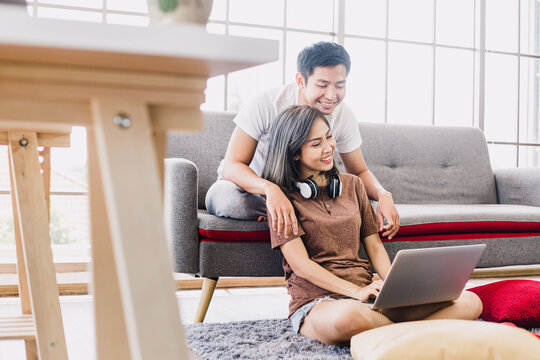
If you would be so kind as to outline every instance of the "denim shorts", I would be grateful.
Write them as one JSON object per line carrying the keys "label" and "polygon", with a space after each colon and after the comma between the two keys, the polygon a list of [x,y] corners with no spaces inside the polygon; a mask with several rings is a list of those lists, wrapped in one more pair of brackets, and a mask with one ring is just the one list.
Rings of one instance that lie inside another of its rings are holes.
{"label": "denim shorts", "polygon": [[323,301],[341,300],[339,299],[335,299],[328,296],[324,296],[326,297],[319,298],[311,302],[304,305],[292,314],[289,319],[291,323],[292,328],[295,333],[299,333],[300,328],[304,321],[307,316],[314,306]]}

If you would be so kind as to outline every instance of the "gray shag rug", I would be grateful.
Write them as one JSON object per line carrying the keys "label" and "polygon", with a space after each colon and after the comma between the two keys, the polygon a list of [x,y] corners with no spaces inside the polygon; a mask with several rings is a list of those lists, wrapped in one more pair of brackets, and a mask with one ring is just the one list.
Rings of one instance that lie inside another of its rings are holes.
{"label": "gray shag rug", "polygon": [[[287,319],[276,319],[272,320],[263,320],[221,323],[204,323],[189,325],[185,327],[187,342],[192,351],[205,360],[252,359],[265,359],[269,360],[278,359],[302,360],[306,359],[317,360],[352,359],[349,347],[329,346],[300,335],[293,332]],[[540,333],[540,328],[528,329],[536,333]]]}
{"label": "gray shag rug", "polygon": [[207,360],[248,359],[283,359],[298,360],[311,359],[315,360],[352,359],[349,347],[329,346],[295,333],[292,331],[289,320],[285,319],[247,321],[224,323],[202,323],[185,326],[187,341],[190,348],[203,359]]}

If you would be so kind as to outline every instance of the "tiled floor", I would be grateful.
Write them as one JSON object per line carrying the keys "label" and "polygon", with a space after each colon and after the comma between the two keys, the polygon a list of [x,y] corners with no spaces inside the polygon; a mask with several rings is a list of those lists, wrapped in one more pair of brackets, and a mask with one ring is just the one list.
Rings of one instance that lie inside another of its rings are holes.
{"label": "tiled floor", "polygon": [[[272,288],[255,288],[220,290],[216,290],[205,321],[210,322],[221,322],[262,319],[283,318],[287,317],[289,297],[284,287],[276,287]],[[61,296],[61,305],[68,351],[70,359],[81,360],[90,360],[95,358],[94,330],[92,296]],[[200,291],[183,291],[177,293],[183,324],[188,324],[192,322],[200,293]],[[0,360],[25,360],[23,341],[0,341]],[[18,314],[20,313],[20,305],[17,298],[2,298],[0,302],[0,317]],[[504,278],[471,279],[466,287],[473,287],[495,281],[503,280]],[[540,276],[526,278],[540,281]]]}

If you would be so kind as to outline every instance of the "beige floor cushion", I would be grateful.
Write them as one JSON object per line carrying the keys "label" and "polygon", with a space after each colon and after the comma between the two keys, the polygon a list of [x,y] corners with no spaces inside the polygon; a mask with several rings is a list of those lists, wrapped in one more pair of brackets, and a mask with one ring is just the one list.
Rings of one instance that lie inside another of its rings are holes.
{"label": "beige floor cushion", "polygon": [[424,320],[394,324],[366,331],[353,337],[351,341],[351,356],[356,360],[418,359],[435,360],[473,360],[540,360],[540,341],[526,330],[489,322],[460,320]]}

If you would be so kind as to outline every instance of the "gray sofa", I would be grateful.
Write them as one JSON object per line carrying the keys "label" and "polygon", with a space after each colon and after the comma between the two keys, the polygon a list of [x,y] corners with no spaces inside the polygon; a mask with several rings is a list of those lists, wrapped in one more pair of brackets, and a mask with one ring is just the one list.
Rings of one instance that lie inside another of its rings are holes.
{"label": "gray sofa", "polygon": [[[361,146],[367,165],[383,186],[392,193],[401,217],[401,228],[394,240],[382,239],[391,259],[399,249],[485,243],[487,248],[477,267],[494,267],[535,264],[540,264],[540,168],[526,169],[521,168],[492,171],[485,139],[482,132],[476,128],[396,125],[392,124],[359,123],[363,142]],[[221,276],[282,276],[281,253],[270,249],[269,236],[266,223],[219,218],[206,213],[204,205],[206,191],[216,179],[216,170],[225,153],[229,138],[234,128],[234,112],[205,112],[205,131],[201,133],[169,135],[168,156],[166,160],[165,213],[167,230],[173,251],[177,272],[195,274],[215,280]]]}

